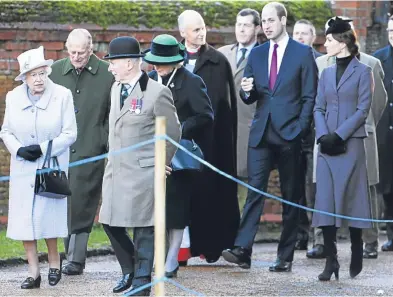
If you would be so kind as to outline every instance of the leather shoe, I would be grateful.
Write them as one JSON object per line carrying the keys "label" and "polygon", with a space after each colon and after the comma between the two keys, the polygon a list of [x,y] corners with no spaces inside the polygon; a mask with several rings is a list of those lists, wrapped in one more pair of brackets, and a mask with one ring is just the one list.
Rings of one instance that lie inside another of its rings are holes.
{"label": "leather shoe", "polygon": [[326,254],[324,249],[324,245],[318,244],[311,249],[307,251],[306,256],[307,258],[314,259],[321,259],[326,258]]}
{"label": "leather shoe", "polygon": [[85,265],[80,263],[69,261],[71,262],[67,262],[62,268],[62,273],[68,275],[79,275],[83,273],[84,266]]}
{"label": "leather shoe", "polygon": [[382,251],[393,251],[393,240],[389,240],[383,244],[381,248]]}
{"label": "leather shoe", "polygon": [[116,286],[113,289],[113,293],[119,293],[124,291],[130,288],[132,283],[133,278],[133,274],[125,274],[118,282]]}
{"label": "leather shoe", "polygon": [[365,244],[365,247],[363,253],[363,258],[368,259],[377,259],[378,257],[378,252],[377,250],[378,244],[376,241],[375,243],[367,244]]}
{"label": "leather shoe", "polygon": [[177,266],[174,270],[169,272],[165,272],[165,277],[170,278],[178,277],[177,276],[177,272],[179,268],[179,266]]}
{"label": "leather shoe", "polygon": [[41,279],[41,275],[39,275],[35,280],[33,277],[29,277],[24,280],[24,281],[21,285],[21,289],[29,289],[40,288]]}
{"label": "leather shoe", "polygon": [[308,245],[308,241],[306,240],[298,240],[295,245],[295,250],[307,250]]}
{"label": "leather shoe", "polygon": [[292,262],[287,262],[282,260],[278,258],[277,258],[273,265],[269,267],[269,271],[272,272],[291,272],[292,268]]}
{"label": "leather shoe", "polygon": [[136,290],[142,286],[132,286],[131,289],[123,293],[124,296],[150,296],[151,289],[149,288],[144,289],[140,291],[134,292]]}
{"label": "leather shoe", "polygon": [[60,269],[54,268],[49,268],[48,279],[49,285],[54,286],[61,280],[61,275],[62,275],[60,270],[62,266],[62,260],[60,257],[60,266],[59,264]]}
{"label": "leather shoe", "polygon": [[238,264],[240,268],[246,269],[250,269],[251,265],[251,259],[250,254],[248,250],[242,247],[235,247],[237,248],[224,250],[222,253],[223,258],[228,262]]}

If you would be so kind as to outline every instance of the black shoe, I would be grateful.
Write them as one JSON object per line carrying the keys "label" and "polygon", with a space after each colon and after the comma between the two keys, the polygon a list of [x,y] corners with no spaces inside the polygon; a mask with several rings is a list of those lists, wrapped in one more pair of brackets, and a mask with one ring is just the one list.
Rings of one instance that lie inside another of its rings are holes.
{"label": "black shoe", "polygon": [[169,272],[165,272],[165,277],[170,278],[178,277],[177,276],[177,272],[179,268],[179,266],[176,266],[178,267],[173,270],[174,271]]}
{"label": "black shoe", "polygon": [[116,286],[113,289],[113,293],[119,293],[124,291],[130,288],[132,283],[133,278],[133,274],[125,274],[118,282]]}
{"label": "black shoe", "polygon": [[250,269],[251,265],[251,259],[250,254],[247,249],[240,247],[235,247],[237,248],[224,250],[222,253],[223,258],[228,262],[238,264],[240,268],[246,269]]}
{"label": "black shoe", "polygon": [[84,264],[79,263],[70,261],[62,267],[62,273],[68,275],[79,275],[83,273],[84,265]]}
{"label": "black shoe", "polygon": [[350,231],[357,231],[351,233],[351,259],[349,273],[351,278],[353,278],[357,276],[362,270],[363,260],[363,242],[361,239],[361,229],[354,228],[350,228]]}
{"label": "black shoe", "polygon": [[39,275],[35,280],[33,277],[29,277],[24,280],[24,281],[21,285],[21,289],[29,289],[40,288],[41,279],[41,275]]}
{"label": "black shoe", "polygon": [[273,265],[269,267],[269,271],[272,272],[291,272],[292,268],[292,262],[287,262],[282,260],[278,258],[277,258]]}
{"label": "black shoe", "polygon": [[150,296],[151,289],[150,288],[150,287],[137,292],[134,292],[134,290],[138,290],[137,289],[142,286],[132,286],[131,289],[123,293],[124,296]]}
{"label": "black shoe", "polygon": [[381,248],[382,251],[393,251],[393,240],[389,240],[383,244]]}
{"label": "black shoe", "polygon": [[295,250],[307,250],[308,245],[308,241],[306,240],[298,240],[295,245]]}
{"label": "black shoe", "polygon": [[62,259],[60,259],[60,269],[54,268],[49,268],[48,279],[49,285],[54,286],[61,280],[61,272],[60,270],[62,266]]}
{"label": "black shoe", "polygon": [[368,259],[377,259],[378,257],[378,253],[377,249],[378,245],[378,242],[374,242],[376,243],[366,244],[365,243],[365,247],[363,253],[363,258]]}
{"label": "black shoe", "polygon": [[313,249],[308,250],[306,254],[307,258],[314,259],[321,259],[326,258],[326,254],[325,252],[324,245],[318,244],[311,248]]}
{"label": "black shoe", "polygon": [[337,259],[337,256],[328,256],[330,257],[326,257],[326,262],[324,270],[318,277],[319,280],[322,281],[330,281],[331,279],[332,274],[334,273],[336,281],[337,280],[339,280],[339,270],[340,266]]}
{"label": "black shoe", "polygon": [[179,266],[182,267],[186,267],[188,265],[188,261],[187,260],[185,261],[179,261]]}

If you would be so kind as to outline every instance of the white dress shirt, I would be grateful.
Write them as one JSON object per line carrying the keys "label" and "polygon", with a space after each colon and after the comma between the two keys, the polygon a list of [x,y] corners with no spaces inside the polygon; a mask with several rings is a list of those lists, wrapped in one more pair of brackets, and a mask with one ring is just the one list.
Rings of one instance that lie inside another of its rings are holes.
{"label": "white dress shirt", "polygon": [[237,52],[237,57],[236,62],[238,62],[242,56],[242,52],[241,50],[242,48],[246,48],[247,50],[245,55],[245,59],[247,59],[253,47],[255,46],[256,42],[254,42],[254,43],[246,47],[245,47],[241,44],[239,42]]}
{"label": "white dress shirt", "polygon": [[[276,44],[278,44],[277,51],[277,75],[279,72],[280,68],[285,51],[289,40],[289,37],[287,33],[286,33],[282,39]],[[270,78],[270,70],[272,57],[274,49],[274,47],[275,41],[274,43],[271,39],[270,41],[269,55],[268,64],[268,75]]]}

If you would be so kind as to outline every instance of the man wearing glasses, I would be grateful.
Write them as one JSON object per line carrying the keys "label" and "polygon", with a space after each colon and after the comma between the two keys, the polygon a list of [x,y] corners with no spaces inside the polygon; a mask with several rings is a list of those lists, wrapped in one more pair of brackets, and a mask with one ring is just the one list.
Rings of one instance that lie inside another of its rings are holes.
{"label": "man wearing glasses", "polygon": [[[108,119],[110,107],[110,91],[114,80],[112,74],[108,70],[109,64],[93,54],[92,36],[86,29],[75,29],[67,37],[66,45],[69,57],[57,61],[53,64],[51,78],[54,82],[70,89],[73,95],[78,132],[78,137],[75,143],[70,147],[70,163],[103,154],[107,152],[108,132]],[[82,273],[85,265],[88,239],[93,225],[101,195],[102,182],[104,170],[104,160],[99,160],[69,169],[69,178],[72,196],[68,198],[68,224],[69,236],[64,241],[68,262],[62,267],[62,273],[69,275],[77,275]]]}
{"label": "man wearing glasses", "polygon": [[[379,191],[383,196],[385,207],[384,213],[386,219],[393,220],[393,160],[391,156],[391,153],[393,149],[393,16],[390,16],[387,29],[388,35],[389,45],[375,52],[374,56],[380,60],[385,73],[384,84],[388,97],[388,103],[377,128],[377,137],[379,157],[379,171],[380,181],[378,187]],[[388,240],[382,247],[382,251],[393,251],[393,223],[387,223],[387,234]]]}

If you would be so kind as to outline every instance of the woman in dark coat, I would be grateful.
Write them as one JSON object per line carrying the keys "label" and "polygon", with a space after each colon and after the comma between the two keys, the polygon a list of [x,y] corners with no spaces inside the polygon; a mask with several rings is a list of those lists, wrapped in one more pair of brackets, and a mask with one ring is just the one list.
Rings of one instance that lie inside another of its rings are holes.
{"label": "woman in dark coat", "polygon": [[[364,140],[367,135],[365,127],[365,121],[369,112],[372,100],[373,80],[371,68],[359,62],[356,57],[358,50],[356,36],[350,26],[349,21],[337,18],[329,22],[329,27],[326,32],[326,41],[325,45],[328,55],[336,57],[336,64],[327,68],[322,72],[318,87],[314,116],[317,142],[319,146],[316,177],[317,187],[315,209],[341,215],[366,219],[370,219],[370,211]],[[336,217],[315,213],[313,217],[313,226],[322,228],[327,256],[325,269],[319,276],[319,280],[324,281],[330,280],[332,273],[338,280],[339,274],[339,264],[337,259],[336,238],[336,229],[344,225],[349,227],[350,233],[352,254],[349,272],[352,278],[361,273],[363,251],[362,228],[371,228],[371,223],[367,221],[353,220],[345,220]]]}
{"label": "woman in dark coat", "polygon": [[[144,58],[147,63],[154,65],[155,70],[148,74],[150,77],[169,87],[172,92],[179,119],[182,125],[182,139],[194,140],[203,150],[205,146],[210,140],[205,137],[205,131],[211,129],[213,122],[213,109],[203,81],[200,77],[192,73],[183,67],[181,63],[184,59],[180,49],[183,45],[178,43],[176,39],[170,35],[163,34],[156,37],[152,42],[151,48]],[[169,238],[169,248],[166,261],[166,277],[176,277],[179,264],[177,260],[182,240],[184,228],[190,224],[191,202],[191,195],[193,180],[196,173],[189,170],[179,170],[174,172],[167,178],[166,209],[166,226],[168,230]]]}

